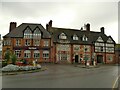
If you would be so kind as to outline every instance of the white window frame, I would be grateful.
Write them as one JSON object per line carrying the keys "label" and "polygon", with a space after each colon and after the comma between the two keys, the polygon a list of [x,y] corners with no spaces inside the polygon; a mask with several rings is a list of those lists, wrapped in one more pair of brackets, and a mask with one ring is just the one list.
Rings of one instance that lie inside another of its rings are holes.
{"label": "white window frame", "polygon": [[28,27],[24,32],[24,38],[27,39],[31,39],[32,37],[32,32]]}
{"label": "white window frame", "polygon": [[21,42],[21,40],[20,39],[16,39],[16,46],[20,46]]}
{"label": "white window frame", "polygon": [[25,42],[25,46],[30,46],[31,44],[31,43],[30,39],[26,39]]}
{"label": "white window frame", "polygon": [[41,32],[37,27],[34,31],[33,35],[33,39],[41,39]]}
{"label": "white window frame", "polygon": [[85,34],[82,38],[83,41],[88,41],[88,37],[85,36]]}
{"label": "white window frame", "polygon": [[34,46],[40,46],[40,40],[34,40],[33,43]]}
{"label": "white window frame", "polygon": [[48,59],[49,57],[49,51],[48,50],[44,50],[43,53],[43,58]]}
{"label": "white window frame", "polygon": [[17,58],[20,58],[21,56],[21,50],[15,50],[14,52]]}
{"label": "white window frame", "polygon": [[66,37],[65,33],[61,33],[59,36],[59,39],[67,39],[67,35]]}
{"label": "white window frame", "polygon": [[31,58],[31,51],[29,50],[25,50],[24,53],[24,58]]}
{"label": "white window frame", "polygon": [[78,40],[78,36],[76,34],[74,35],[73,36],[73,40]]}
{"label": "white window frame", "polygon": [[33,57],[36,58],[40,58],[40,51],[39,50],[35,50],[33,54]]}
{"label": "white window frame", "polygon": [[44,40],[44,46],[49,46],[49,40]]}

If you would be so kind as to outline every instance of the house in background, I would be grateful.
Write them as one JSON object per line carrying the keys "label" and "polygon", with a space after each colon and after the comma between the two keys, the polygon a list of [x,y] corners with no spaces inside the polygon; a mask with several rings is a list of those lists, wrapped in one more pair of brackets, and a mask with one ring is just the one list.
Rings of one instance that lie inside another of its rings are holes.
{"label": "house in background", "polygon": [[2,44],[1,33],[0,36],[0,60],[2,60]]}
{"label": "house in background", "polygon": [[52,20],[46,25],[46,29],[50,32],[51,36],[51,39],[53,43],[53,49],[54,61],[57,63],[65,62],[70,63],[72,63],[73,59],[75,61],[73,62],[80,63],[81,60],[84,64],[86,59],[90,64],[91,64],[94,59],[96,62],[97,63],[114,63],[115,61],[115,42],[111,36],[108,36],[105,34],[104,27],[101,27],[100,32],[95,32],[90,30],[90,24],[87,24],[85,30],[83,30],[83,28],[80,30],[73,29],[63,28],[52,27]]}
{"label": "house in background", "polygon": [[116,59],[116,63],[120,64],[120,44],[116,44],[115,49]]}
{"label": "house in background", "polygon": [[12,53],[13,53],[17,56],[18,60],[24,59],[28,61],[30,63],[34,60],[38,59],[36,60],[39,62],[52,62],[53,58],[52,60],[51,53],[52,53],[51,50],[51,36],[47,30],[40,24],[27,23],[23,23],[17,27],[17,23],[15,22],[11,22],[10,24],[9,33],[4,36],[3,39],[3,51],[2,55],[3,59],[6,57],[4,57],[7,50],[8,50]]}

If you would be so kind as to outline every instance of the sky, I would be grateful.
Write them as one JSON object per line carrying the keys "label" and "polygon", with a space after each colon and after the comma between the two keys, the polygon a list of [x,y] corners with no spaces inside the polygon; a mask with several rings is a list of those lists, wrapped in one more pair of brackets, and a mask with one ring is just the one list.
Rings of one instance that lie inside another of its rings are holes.
{"label": "sky", "polygon": [[105,27],[105,34],[109,36],[110,34],[116,42],[117,44],[118,42],[118,0],[1,0],[0,5],[0,12],[2,12],[0,15],[0,34],[3,36],[9,32],[9,23],[12,22],[17,22],[17,26],[18,26],[22,23],[39,23],[46,27],[46,25],[51,19],[53,22],[53,27],[66,28],[79,29],[84,26],[84,24],[90,23],[91,27],[91,31],[95,31],[100,32],[100,28],[103,27]]}

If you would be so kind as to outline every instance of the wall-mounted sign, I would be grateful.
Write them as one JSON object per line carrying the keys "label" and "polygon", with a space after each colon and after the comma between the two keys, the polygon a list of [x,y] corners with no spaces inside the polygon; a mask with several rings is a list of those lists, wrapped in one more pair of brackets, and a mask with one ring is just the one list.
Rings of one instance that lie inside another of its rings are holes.
{"label": "wall-mounted sign", "polygon": [[32,50],[36,50],[38,48],[34,47],[28,47],[28,49]]}

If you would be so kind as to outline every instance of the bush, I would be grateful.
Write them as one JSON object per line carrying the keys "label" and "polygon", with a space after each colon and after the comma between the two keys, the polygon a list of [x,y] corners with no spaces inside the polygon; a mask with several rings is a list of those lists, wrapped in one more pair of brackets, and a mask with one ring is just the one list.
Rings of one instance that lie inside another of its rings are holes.
{"label": "bush", "polygon": [[19,66],[11,64],[8,65],[2,68],[2,71],[7,71],[5,72],[14,71],[18,71],[19,70]]}
{"label": "bush", "polygon": [[14,64],[15,66],[17,59],[17,58],[15,54],[13,54],[12,56],[11,54],[11,58],[12,64]]}
{"label": "bush", "polygon": [[11,64],[8,65],[2,68],[2,71],[5,72],[18,71],[27,71],[32,70],[41,69],[41,65],[33,66],[19,66]]}

